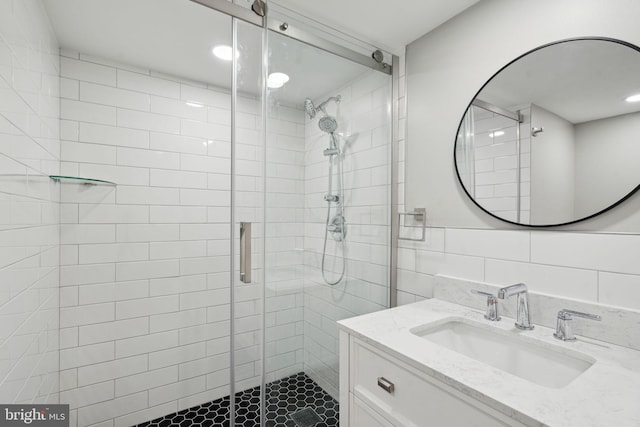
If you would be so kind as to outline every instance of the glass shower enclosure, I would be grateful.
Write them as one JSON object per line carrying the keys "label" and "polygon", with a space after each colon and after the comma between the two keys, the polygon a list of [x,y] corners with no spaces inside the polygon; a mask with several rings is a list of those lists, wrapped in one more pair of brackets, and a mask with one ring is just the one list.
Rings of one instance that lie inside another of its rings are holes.
{"label": "glass shower enclosure", "polygon": [[214,0],[0,0],[0,224],[0,404],[69,404],[71,426],[189,425],[338,425],[338,344],[336,320],[386,308],[390,305],[392,164],[392,67],[372,59],[360,41],[349,49],[301,17],[269,10],[269,18],[257,15],[249,3]]}

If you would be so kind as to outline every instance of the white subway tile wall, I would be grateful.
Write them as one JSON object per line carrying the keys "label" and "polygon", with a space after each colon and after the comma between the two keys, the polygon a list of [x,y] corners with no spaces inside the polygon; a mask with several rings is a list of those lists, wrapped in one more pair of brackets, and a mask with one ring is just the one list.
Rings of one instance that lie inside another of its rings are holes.
{"label": "white subway tile wall", "polygon": [[[532,290],[546,294],[640,310],[637,287],[640,282],[640,272],[635,257],[639,250],[640,241],[637,235],[525,230],[514,231],[442,228],[427,228],[427,242],[400,242],[398,284],[400,302],[405,303],[432,297],[432,277],[438,274],[502,285],[523,282]],[[429,244],[433,240],[442,241],[441,245],[434,247]]]}
{"label": "white subway tile wall", "polygon": [[[432,297],[431,289],[428,284],[436,274],[500,284],[523,282],[531,289],[542,293],[640,310],[636,289],[640,279],[640,272],[635,257],[639,250],[640,241],[636,235],[525,230],[521,231],[427,228],[427,239],[443,236],[444,245],[437,248],[430,248],[428,242],[400,242],[398,284],[400,300],[405,303]],[[428,285],[418,287],[415,281],[420,281]]]}
{"label": "white subway tile wall", "polygon": [[[267,373],[267,381],[272,381],[303,371],[303,326],[304,244],[304,152],[305,148],[304,129],[304,111],[283,105],[269,103],[270,107],[267,119],[267,177],[266,186],[267,194],[266,217],[266,314],[266,355],[265,366]],[[257,180],[245,183],[261,190],[263,184]]]}
{"label": "white subway tile wall", "polygon": [[[346,318],[388,308],[389,284],[390,200],[390,167],[391,149],[390,120],[391,80],[389,76],[373,71],[367,71],[354,81],[335,90],[314,102],[321,102],[329,96],[341,95],[342,99],[338,105],[328,104],[326,109],[331,115],[336,114],[338,122],[338,138],[344,153],[345,216],[347,225],[346,253],[347,265],[345,278],[336,286],[327,285],[323,280],[320,268],[322,258],[327,202],[323,199],[327,191],[329,159],[323,155],[323,150],[329,147],[329,136],[318,129],[318,116],[314,121],[307,118],[305,128],[304,177],[304,245],[305,252],[304,297],[304,371],[329,393],[337,398],[338,392],[339,347],[336,321]],[[327,247],[327,278],[336,280],[342,265],[342,246],[329,237]],[[334,174],[334,192],[337,184]]]}
{"label": "white subway tile wall", "polygon": [[[518,151],[516,122],[478,107],[473,107],[474,115],[474,133],[473,137],[474,167],[470,168],[466,163],[459,146],[456,152],[458,165],[458,171],[463,179],[467,173],[474,172],[475,189],[468,189],[474,196],[476,201],[486,210],[501,218],[516,222],[528,223],[530,219],[530,136],[531,106],[512,107],[511,111],[518,111],[522,117],[522,121],[519,126],[520,138],[520,206],[518,206],[518,189],[517,179],[518,159]],[[518,207],[520,208],[520,216],[518,222]]]}
{"label": "white subway tile wall", "polygon": [[447,228],[427,228],[426,242],[399,242],[398,298],[402,304],[432,297],[432,278],[438,274],[501,285],[523,282],[532,290],[546,294],[633,309],[640,309],[639,295],[640,271],[635,257],[640,249],[640,240],[636,234],[613,234],[540,230],[519,230],[515,231]]}
{"label": "white subway tile wall", "polygon": [[[229,394],[230,298],[229,294],[230,146],[230,94],[225,90],[176,78],[62,49],[61,54],[63,91],[61,102],[62,169],[65,173],[117,182],[117,187],[63,186],[61,212],[62,267],[60,273],[62,401],[71,405],[71,426],[129,426]],[[263,234],[259,223],[254,226],[254,284],[237,284],[236,301],[238,389],[255,386],[259,380],[261,287],[258,283],[262,261],[257,254]],[[261,122],[259,101],[242,97],[243,111],[238,130],[243,137],[239,144],[237,221],[261,222],[262,141],[255,127]],[[291,345],[291,339],[302,342],[301,307],[299,317],[269,313],[274,339],[269,344],[267,368],[288,373],[301,370],[302,358]],[[278,295],[289,295],[279,276],[273,283]],[[290,303],[274,298],[276,310]],[[186,101],[202,103],[206,109],[187,105]],[[288,206],[275,194],[277,206]],[[296,139],[297,132],[284,135]]]}
{"label": "white subway tile wall", "polygon": [[59,295],[59,186],[47,177],[60,172],[59,109],[59,61],[57,41],[41,1],[31,0],[1,0],[0,5],[0,169],[1,173],[0,184],[0,403],[59,403],[58,353]]}

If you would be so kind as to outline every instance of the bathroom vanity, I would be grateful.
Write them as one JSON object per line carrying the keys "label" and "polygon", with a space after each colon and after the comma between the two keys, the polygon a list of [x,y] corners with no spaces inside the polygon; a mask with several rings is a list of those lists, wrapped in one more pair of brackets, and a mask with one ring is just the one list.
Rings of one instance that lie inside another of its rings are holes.
{"label": "bathroom vanity", "polygon": [[484,319],[484,311],[437,299],[433,299],[346,320],[340,322],[341,425],[354,427],[387,426],[465,426],[548,426],[569,427],[640,426],[640,351],[580,336],[573,342],[563,342],[553,337],[554,329],[536,324],[535,329],[525,331],[514,327],[514,319],[503,316],[501,321],[494,322]]}
{"label": "bathroom vanity", "polygon": [[435,377],[431,376],[403,361],[401,357],[395,355],[352,335],[345,335],[345,344],[349,350],[349,365],[348,412],[340,399],[345,421],[340,424],[356,427],[421,426],[519,426],[524,425],[504,415],[485,404],[470,397]]}

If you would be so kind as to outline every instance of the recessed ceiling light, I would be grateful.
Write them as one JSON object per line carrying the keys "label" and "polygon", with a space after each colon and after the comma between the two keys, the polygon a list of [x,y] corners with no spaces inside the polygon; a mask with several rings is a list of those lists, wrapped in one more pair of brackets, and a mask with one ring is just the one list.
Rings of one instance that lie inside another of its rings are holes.
{"label": "recessed ceiling light", "polygon": [[640,100],[640,93],[639,93],[627,97],[626,99],[625,97],[625,101],[631,103],[635,102],[639,102]]}
{"label": "recessed ceiling light", "polygon": [[[227,45],[218,45],[213,48],[212,51],[213,54],[220,59],[227,61],[231,61],[232,59],[232,47]],[[236,58],[238,57],[238,53],[236,53]]]}
{"label": "recessed ceiling light", "polygon": [[502,136],[506,133],[503,131],[494,131],[496,132],[489,133],[489,136],[493,138]]}
{"label": "recessed ceiling light", "polygon": [[268,77],[267,84],[268,87],[273,89],[282,87],[283,85],[289,81],[289,76],[286,74],[278,72],[273,72],[275,73],[271,73]]}

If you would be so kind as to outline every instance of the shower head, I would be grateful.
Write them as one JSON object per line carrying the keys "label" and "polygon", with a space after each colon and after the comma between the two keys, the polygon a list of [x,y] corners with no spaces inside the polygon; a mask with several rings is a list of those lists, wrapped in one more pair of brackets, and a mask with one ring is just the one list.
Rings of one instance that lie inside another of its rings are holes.
{"label": "shower head", "polygon": [[321,111],[327,114],[324,108],[327,103],[334,100],[338,104],[341,100],[341,96],[337,94],[337,96],[329,98],[320,104],[316,108],[313,102],[310,98],[306,98],[304,102],[304,107],[305,111],[310,118],[311,119],[315,118],[317,111]]}
{"label": "shower head", "polygon": [[338,124],[335,118],[327,115],[319,119],[318,123],[318,127],[324,132],[326,133],[333,134],[337,128]]}
{"label": "shower head", "polygon": [[329,98],[320,104],[316,107],[313,102],[310,98],[306,98],[304,102],[304,109],[306,113],[310,119],[314,119],[318,111],[322,111],[324,113],[324,117],[321,117],[318,122],[318,125],[321,130],[326,133],[333,134],[338,126],[337,120],[333,117],[329,116],[324,108],[327,103],[334,100],[338,104],[341,100],[341,96],[337,94],[337,96]]}
{"label": "shower head", "polygon": [[311,99],[307,98],[306,98],[304,102],[304,107],[305,111],[310,118],[311,119],[315,118],[316,113],[316,109]]}

